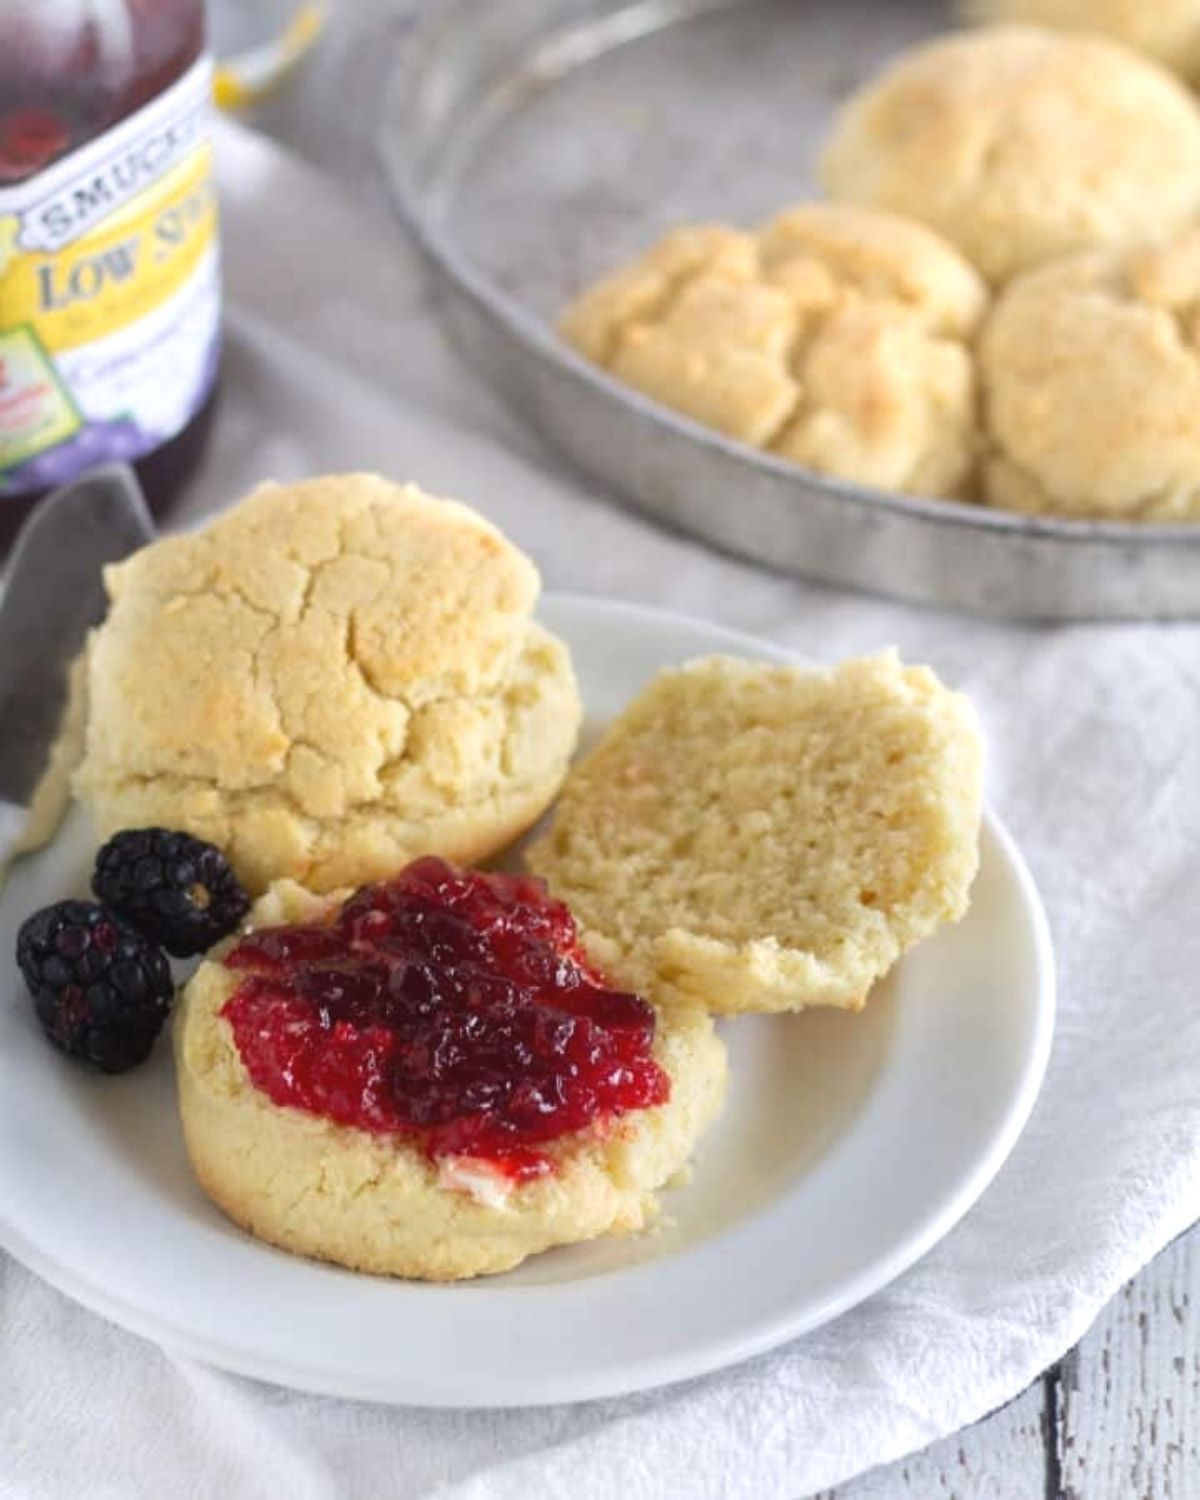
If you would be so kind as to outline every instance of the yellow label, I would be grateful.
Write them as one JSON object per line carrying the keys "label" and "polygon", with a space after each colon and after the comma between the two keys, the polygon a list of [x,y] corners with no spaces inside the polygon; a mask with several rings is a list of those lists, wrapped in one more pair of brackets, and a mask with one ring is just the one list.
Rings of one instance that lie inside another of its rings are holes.
{"label": "yellow label", "polygon": [[186,426],[213,388],[219,347],[219,282],[212,146],[210,141],[211,67],[204,57],[158,97],[96,139],[19,184],[0,186],[0,497],[64,482],[81,469],[111,459],[132,460],[163,445]]}
{"label": "yellow label", "polygon": [[189,278],[216,234],[216,204],[212,178],[212,147],[206,144],[135,201],[130,209],[55,254],[37,253],[12,258],[3,276],[0,304],[4,323],[33,325],[47,350],[58,353],[105,336],[146,315],[177,292]]}

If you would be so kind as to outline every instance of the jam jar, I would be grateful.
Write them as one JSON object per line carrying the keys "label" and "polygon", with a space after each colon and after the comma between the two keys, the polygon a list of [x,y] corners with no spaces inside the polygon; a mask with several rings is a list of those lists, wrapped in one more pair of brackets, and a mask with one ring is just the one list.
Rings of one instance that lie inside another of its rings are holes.
{"label": "jam jar", "polygon": [[212,172],[211,63],[205,50],[204,0],[0,0],[0,552],[6,550],[25,516],[43,494],[94,466],[119,459],[134,463],[153,509],[167,508],[200,456],[211,421],[219,363],[220,304],[217,220]]}

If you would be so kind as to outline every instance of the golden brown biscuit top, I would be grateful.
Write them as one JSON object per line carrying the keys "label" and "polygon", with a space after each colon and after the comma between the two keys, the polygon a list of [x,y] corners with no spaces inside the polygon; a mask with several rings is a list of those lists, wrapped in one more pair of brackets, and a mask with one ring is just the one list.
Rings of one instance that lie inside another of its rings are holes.
{"label": "golden brown biscuit top", "polygon": [[92,655],[93,711],[89,755],[93,763],[119,766],[124,774],[197,776],[231,790],[261,785],[282,774],[303,784],[309,806],[338,806],[374,795],[388,763],[403,755],[411,717],[430,703],[484,695],[503,681],[526,640],[539,583],[533,564],[474,511],[373,476],[351,474],[263,487],[201,532],[164,539],[105,571],[112,604]]}
{"label": "golden brown biscuit top", "polygon": [[630,387],[726,435],[813,468],[870,484],[940,495],[968,491],[974,462],[976,420],[972,366],[966,344],[986,309],[987,291],[982,279],[953,248],[924,226],[879,211],[831,204],[807,204],[788,210],[755,234],[717,225],[678,228],[634,263],[601,280],[565,311],[560,331],[578,350]]}
{"label": "golden brown biscuit top", "polygon": [[1173,240],[1127,254],[1093,252],[1054,262],[1016,279],[1001,298],[981,340],[980,353],[988,426],[987,488],[992,504],[1018,511],[1128,520],[1195,520],[1200,511],[1200,230],[1193,229]]}
{"label": "golden brown biscuit top", "polygon": [[768,223],[758,235],[758,248],[767,281],[786,290],[794,301],[818,310],[850,297],[893,304],[908,311],[930,331],[961,339],[972,333],[986,306],[986,292],[978,275],[944,240],[921,224],[887,213],[840,204],[810,204],[787,210]]}
{"label": "golden brown biscuit top", "polygon": [[1176,230],[1200,208],[1200,109],[1179,81],[1142,56],[1100,36],[1056,32],[1029,26],[1000,26],[942,38],[902,55],[845,106],[825,152],[821,171],[828,190],[841,199],[911,214],[942,232],[996,282],[1054,255],[1094,246],[1134,244],[1150,232]]}

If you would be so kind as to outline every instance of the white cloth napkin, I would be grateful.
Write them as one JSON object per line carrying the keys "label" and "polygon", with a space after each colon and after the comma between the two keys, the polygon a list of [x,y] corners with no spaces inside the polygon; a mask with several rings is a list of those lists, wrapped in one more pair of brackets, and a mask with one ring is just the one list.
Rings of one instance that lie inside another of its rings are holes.
{"label": "white cloth napkin", "polygon": [[0,1495],[6,1500],[129,1500],[133,1497],[450,1500],[791,1500],[923,1445],[1006,1402],[1073,1343],[1120,1284],[1200,1214],[1200,933],[1192,885],[1200,830],[1196,721],[1200,706],[1200,632],[1191,627],[1019,628],[904,608],[778,578],[666,533],[570,479],[446,351],[411,254],[386,225],[352,209],[327,181],[247,132],[227,129],[220,142],[229,300],[229,337],[218,439],[188,515],[231,501],[262,477],[371,466],[476,504],[537,558],[548,584],[652,601],[736,625],[829,660],[893,642],[967,690],[980,705],[990,739],[990,796],[1026,850],[1049,907],[1060,962],[1061,1014],[1050,1073],[1029,1129],[998,1179],[957,1231],[892,1287],[819,1332],[728,1372],[629,1399],[511,1412],[428,1412],[306,1397],[223,1374],[162,1352],[79,1308],[0,1255]]}

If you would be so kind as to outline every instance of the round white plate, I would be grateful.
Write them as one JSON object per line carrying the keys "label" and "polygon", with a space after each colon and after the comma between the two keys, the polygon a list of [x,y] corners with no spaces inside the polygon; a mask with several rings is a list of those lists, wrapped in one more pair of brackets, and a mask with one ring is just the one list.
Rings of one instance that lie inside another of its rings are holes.
{"label": "round white plate", "polygon": [[[42,1040],[11,956],[18,922],[34,907],[85,888],[91,848],[77,817],[48,849],[16,869],[0,902],[0,948],[9,973],[0,1007],[0,1243],[68,1295],[140,1334],[222,1368],[317,1392],[411,1404],[497,1406],[576,1400],[642,1389],[696,1375],[763,1351],[829,1320],[895,1278],[945,1234],[988,1185],[1026,1122],[1047,1063],[1053,1020],[1053,963],[1045,916],[1027,869],[1003,828],[989,815],[983,831],[982,863],[968,917],[908,955],[860,1015],[814,1011],[792,1017],[740,1019],[721,1024],[730,1049],[731,1081],[726,1112],[702,1142],[691,1184],[665,1194],[668,1225],[652,1234],[549,1252],[507,1275],[454,1286],[419,1285],[353,1274],[274,1251],[232,1226],[208,1203],[188,1172],[174,1105],[169,1047],[161,1044],[147,1068],[119,1078],[94,1077],[60,1057]],[[541,615],[571,646],[592,728],[619,710],[660,667],[718,650],[777,660],[781,652],[699,622],[588,598],[547,598]]]}

